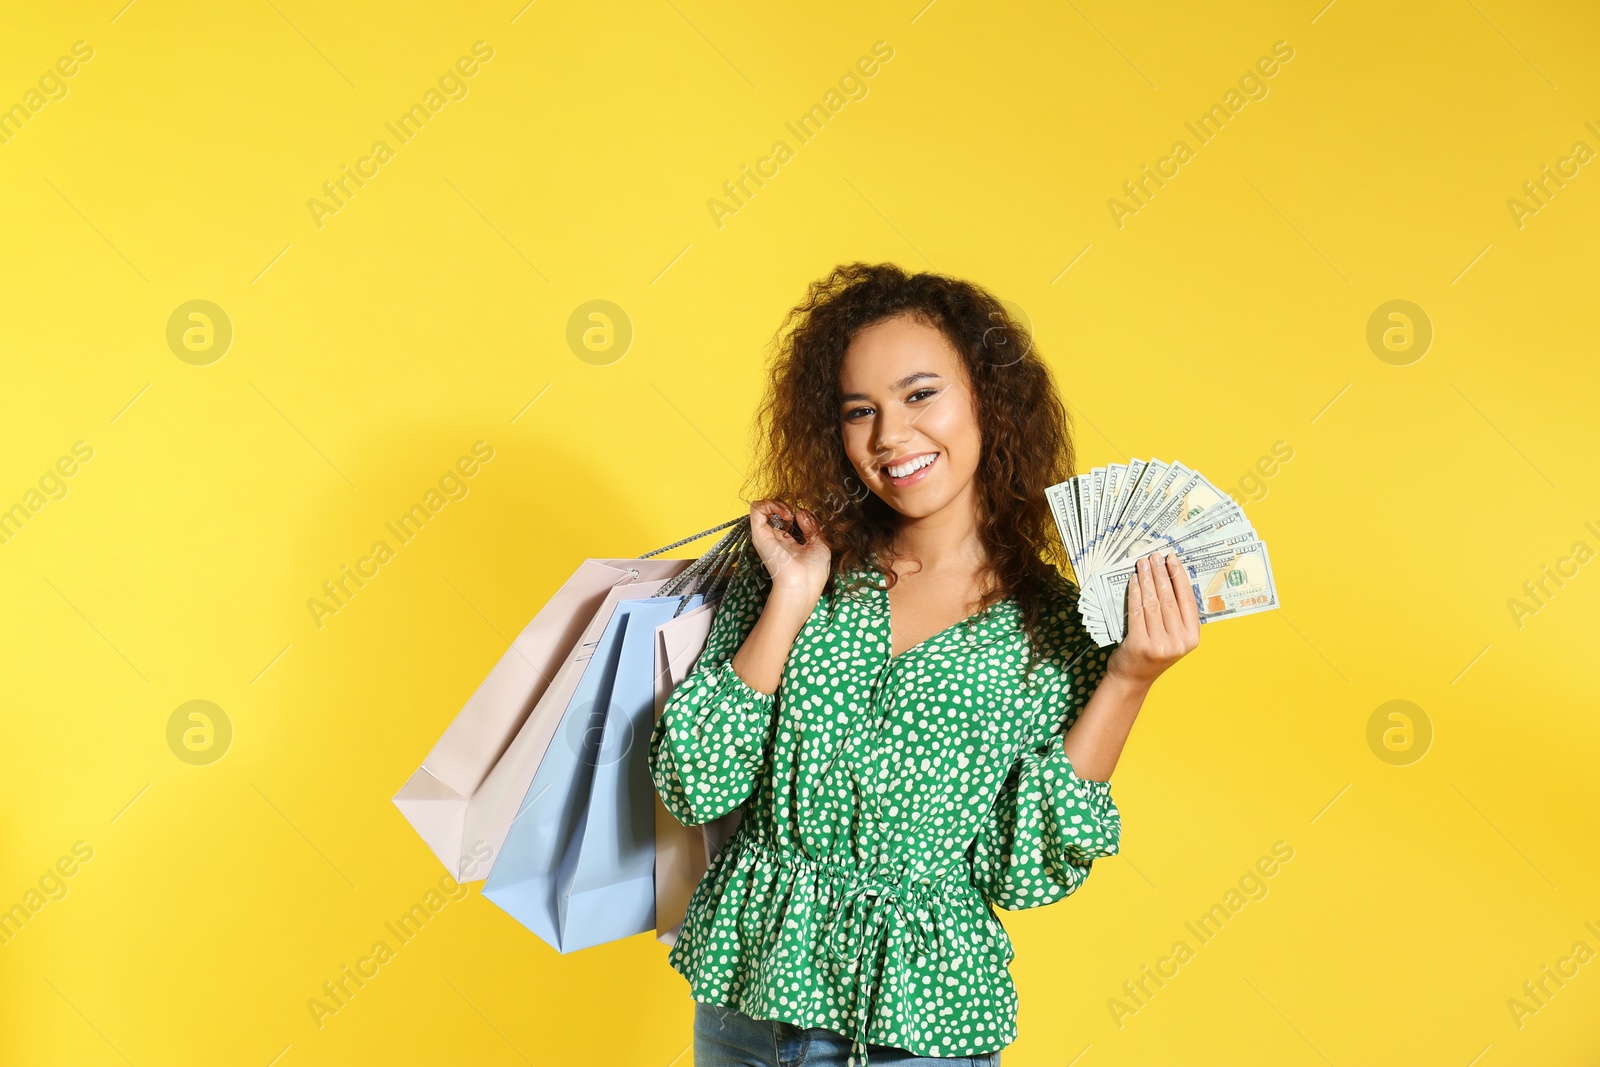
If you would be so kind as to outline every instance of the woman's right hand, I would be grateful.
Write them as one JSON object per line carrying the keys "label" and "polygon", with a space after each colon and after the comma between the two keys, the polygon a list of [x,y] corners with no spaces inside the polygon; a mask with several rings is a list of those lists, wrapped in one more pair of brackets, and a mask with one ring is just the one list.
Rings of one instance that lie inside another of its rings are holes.
{"label": "woman's right hand", "polygon": [[[801,509],[797,512],[782,501],[763,498],[752,503],[750,517],[752,544],[772,579],[773,592],[811,607],[819,600],[831,573],[831,548],[822,537],[821,524],[810,510]],[[775,515],[791,528],[797,520],[804,539],[804,544],[797,541],[788,530],[781,530],[770,524],[769,515]]]}

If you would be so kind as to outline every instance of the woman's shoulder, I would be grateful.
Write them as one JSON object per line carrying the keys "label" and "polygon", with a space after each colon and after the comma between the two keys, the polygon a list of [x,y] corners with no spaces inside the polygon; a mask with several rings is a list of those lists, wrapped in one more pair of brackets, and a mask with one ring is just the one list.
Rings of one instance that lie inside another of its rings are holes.
{"label": "woman's shoulder", "polygon": [[1053,566],[1045,582],[1046,590],[1039,621],[1041,658],[1028,673],[1029,688],[1039,694],[1037,708],[1041,717],[1035,725],[1037,729],[1055,732],[1079,713],[1106,670],[1110,649],[1097,646],[1080,612],[1078,584]]}

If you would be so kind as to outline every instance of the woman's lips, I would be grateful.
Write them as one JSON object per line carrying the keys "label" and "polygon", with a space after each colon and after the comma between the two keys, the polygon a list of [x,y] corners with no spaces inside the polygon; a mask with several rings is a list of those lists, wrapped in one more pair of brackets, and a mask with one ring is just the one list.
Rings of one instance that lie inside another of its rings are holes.
{"label": "woman's lips", "polygon": [[935,467],[941,454],[933,452],[933,460],[917,470],[902,478],[896,478],[889,476],[885,470],[885,476],[891,485],[897,488],[903,488],[917,483]]}

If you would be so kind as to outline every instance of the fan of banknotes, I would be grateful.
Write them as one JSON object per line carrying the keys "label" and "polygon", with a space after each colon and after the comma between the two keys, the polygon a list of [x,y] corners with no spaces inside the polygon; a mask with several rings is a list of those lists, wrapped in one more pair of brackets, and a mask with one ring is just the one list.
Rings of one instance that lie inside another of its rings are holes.
{"label": "fan of banknotes", "polygon": [[1187,572],[1202,623],[1278,608],[1279,603],[1266,546],[1257,536],[1238,503],[1196,471],[1177,463],[1135,459],[1094,469],[1046,489],[1048,500],[1078,579],[1080,612],[1098,647],[1123,641],[1127,625],[1126,590],[1140,557],[1170,549]]}

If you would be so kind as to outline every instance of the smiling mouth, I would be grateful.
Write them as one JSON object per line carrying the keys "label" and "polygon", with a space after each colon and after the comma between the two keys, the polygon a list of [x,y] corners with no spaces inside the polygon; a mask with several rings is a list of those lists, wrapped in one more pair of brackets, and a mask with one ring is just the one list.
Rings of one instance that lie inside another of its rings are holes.
{"label": "smiling mouth", "polygon": [[[883,465],[880,469],[890,484],[898,488],[911,485],[923,479],[928,471],[933,469],[941,453],[932,452],[887,465]],[[891,473],[891,468],[902,470],[914,464],[912,469],[898,478]]]}

